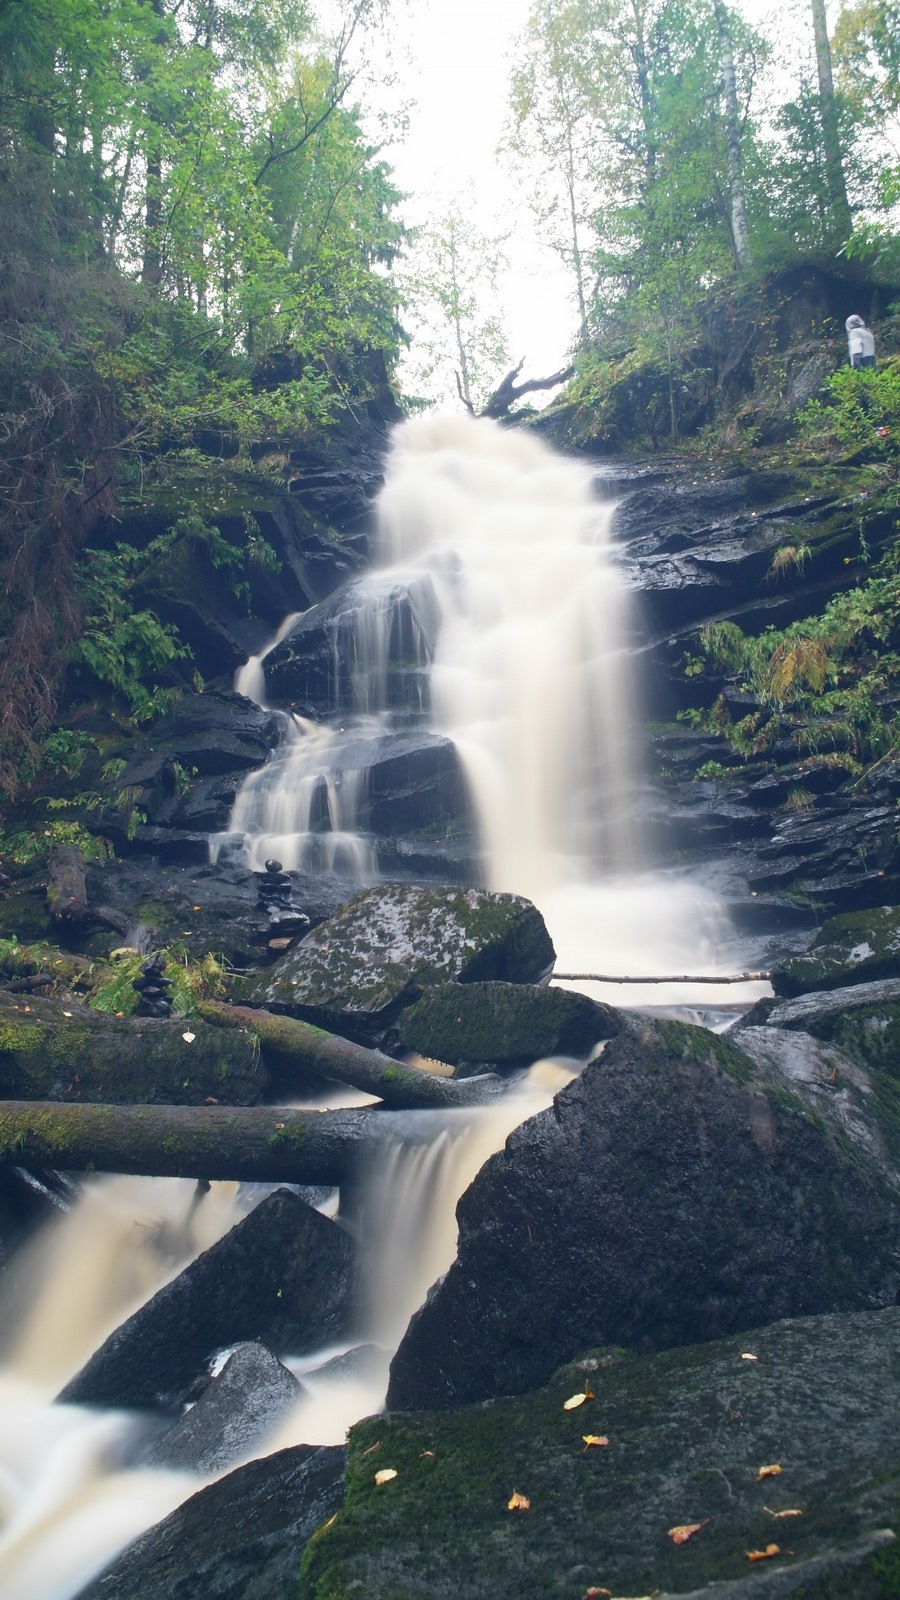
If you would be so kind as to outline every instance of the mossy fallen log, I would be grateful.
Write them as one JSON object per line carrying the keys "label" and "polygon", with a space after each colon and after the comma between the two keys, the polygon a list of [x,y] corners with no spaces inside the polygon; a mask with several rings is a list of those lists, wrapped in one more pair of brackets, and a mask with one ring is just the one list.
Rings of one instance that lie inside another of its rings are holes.
{"label": "mossy fallen log", "polygon": [[118,1018],[95,1012],[76,1002],[63,1003],[30,997],[15,1004],[10,997],[0,1008],[0,1098],[129,1104],[140,1103],[203,1105],[209,1100],[238,1105],[254,1105],[262,1099],[270,1083],[255,1034],[244,1029],[228,1035],[203,1023],[180,1018],[164,1019]]}
{"label": "mossy fallen log", "polygon": [[474,1106],[495,1099],[504,1092],[504,1081],[492,1073],[460,1081],[395,1061],[381,1052],[361,1046],[307,1023],[260,1009],[228,1005],[217,1001],[199,1001],[198,1008],[205,1021],[223,1027],[254,1031],[266,1053],[277,1062],[283,1084],[289,1085],[291,1072],[305,1074],[313,1071],[379,1097],[386,1106],[396,1109],[423,1109]]}
{"label": "mossy fallen log", "polygon": [[349,1178],[362,1154],[384,1130],[385,1114],[369,1108],[329,1112],[299,1111],[276,1107],[169,1106],[60,1104],[53,1102],[0,1101],[0,1162],[67,1170],[231,1180],[339,1184]]}

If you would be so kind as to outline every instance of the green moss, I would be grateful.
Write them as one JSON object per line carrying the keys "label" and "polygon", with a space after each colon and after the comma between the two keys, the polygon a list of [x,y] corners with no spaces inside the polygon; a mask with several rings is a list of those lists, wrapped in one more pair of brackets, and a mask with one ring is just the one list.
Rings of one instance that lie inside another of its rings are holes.
{"label": "green moss", "polygon": [[39,1024],[23,1018],[21,1022],[6,1016],[0,1020],[0,1054],[40,1049],[44,1042],[46,1030]]}

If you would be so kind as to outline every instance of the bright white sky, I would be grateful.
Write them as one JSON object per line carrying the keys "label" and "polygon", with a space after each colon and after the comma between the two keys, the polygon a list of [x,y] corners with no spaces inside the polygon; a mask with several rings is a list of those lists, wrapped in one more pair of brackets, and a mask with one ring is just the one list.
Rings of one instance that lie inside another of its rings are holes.
{"label": "bright white sky", "polygon": [[402,27],[404,50],[394,59],[406,99],[414,101],[406,140],[384,151],[408,200],[404,209],[409,223],[420,221],[440,194],[455,195],[472,183],[478,199],[478,225],[488,232],[511,231],[506,250],[511,264],[501,288],[513,362],[526,355],[525,375],[544,376],[562,367],[576,325],[565,274],[550,250],[537,239],[526,201],[515,196],[510,176],[497,161],[495,153],[504,127],[510,59],[517,34],[524,28],[531,0],[410,0],[394,14],[394,27]]}
{"label": "bright white sky", "polygon": [[[388,25],[394,38],[393,67],[399,81],[391,97],[411,103],[408,137],[383,151],[408,197],[404,210],[408,223],[421,222],[441,195],[452,196],[474,184],[480,227],[489,232],[509,231],[506,251],[512,265],[502,285],[503,309],[509,331],[512,358],[527,357],[524,375],[544,376],[564,365],[576,325],[568,278],[553,252],[538,239],[527,202],[495,155],[506,117],[509,71],[517,37],[524,29],[532,0],[395,0]],[[772,14],[773,0],[743,0],[742,11],[782,44],[775,49],[783,64],[797,56],[809,32],[809,0],[778,0],[777,22]]]}

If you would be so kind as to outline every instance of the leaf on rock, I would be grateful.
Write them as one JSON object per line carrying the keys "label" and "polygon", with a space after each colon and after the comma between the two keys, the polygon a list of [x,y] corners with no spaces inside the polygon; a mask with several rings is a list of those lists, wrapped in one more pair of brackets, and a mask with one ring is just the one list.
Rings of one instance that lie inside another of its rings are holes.
{"label": "leaf on rock", "polygon": [[741,1360],[755,1362],[759,1360],[758,1356],[752,1353],[746,1352],[741,1354]]}
{"label": "leaf on rock", "polygon": [[608,1600],[612,1600],[612,1592],[606,1588],[598,1586],[591,1586],[586,1591],[583,1600]]}
{"label": "leaf on rock", "polygon": [[569,1397],[563,1404],[563,1409],[567,1411],[573,1410],[579,1407],[589,1400],[595,1398],[592,1392],[588,1390],[586,1391],[577,1393]]}
{"label": "leaf on rock", "polygon": [[590,1434],[582,1436],[583,1440],[586,1449],[593,1447],[603,1447],[608,1446],[609,1442],[608,1437]]}
{"label": "leaf on rock", "polygon": [[775,1463],[760,1467],[757,1474],[757,1481],[761,1481],[767,1478],[779,1476],[782,1472],[781,1464]]}
{"label": "leaf on rock", "polygon": [[708,1518],[697,1524],[676,1525],[668,1530],[668,1536],[677,1546],[685,1543],[710,1522],[712,1518]]}
{"label": "leaf on rock", "polygon": [[770,1543],[762,1550],[750,1551],[746,1552],[747,1559],[752,1562],[757,1562],[763,1560],[769,1559],[780,1554],[780,1547],[774,1543]]}
{"label": "leaf on rock", "polygon": [[511,1511],[528,1511],[531,1507],[531,1502],[527,1497],[515,1490],[507,1503],[507,1509]]}
{"label": "leaf on rock", "polygon": [[374,1476],[374,1483],[380,1486],[396,1478],[398,1474],[396,1469],[388,1468],[378,1470]]}
{"label": "leaf on rock", "polygon": [[792,1518],[802,1516],[804,1513],[802,1509],[796,1508],[777,1510],[764,1506],[763,1509],[772,1517],[776,1519]]}

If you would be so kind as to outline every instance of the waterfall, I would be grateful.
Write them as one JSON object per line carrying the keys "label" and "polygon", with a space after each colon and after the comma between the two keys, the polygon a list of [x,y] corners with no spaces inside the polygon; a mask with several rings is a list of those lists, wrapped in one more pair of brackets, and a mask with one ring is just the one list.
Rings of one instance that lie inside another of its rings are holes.
{"label": "waterfall", "polygon": [[[4,1283],[0,1319],[9,1353],[0,1372],[0,1600],[69,1600],[128,1543],[212,1478],[130,1466],[153,1427],[141,1414],[54,1404],[52,1397],[115,1326],[236,1222],[256,1197],[252,1186],[243,1206],[235,1185],[217,1183],[197,1206],[192,1183],[181,1180],[115,1178],[89,1181],[72,1213],[43,1232],[20,1255]],[[341,1443],[351,1423],[383,1406],[391,1357],[411,1315],[456,1253],[455,1203],[485,1161],[524,1118],[544,1108],[568,1073],[558,1066],[553,1080],[536,1068],[518,1091],[497,1105],[460,1112],[398,1114],[391,1118],[396,1129],[373,1158],[361,1188],[361,1239],[369,1260],[367,1306],[361,1338],[379,1349],[359,1370],[329,1369],[333,1348],[288,1363],[304,1383],[302,1399],[257,1455],[298,1443]],[[367,1097],[338,1090],[317,1106],[357,1103]],[[425,1116],[436,1136],[426,1145],[409,1124]]]}
{"label": "waterfall", "polygon": [[[541,909],[557,949],[559,970],[646,976],[732,970],[739,955],[734,933],[716,897],[681,872],[648,872],[636,801],[640,770],[632,612],[634,603],[615,561],[613,502],[598,498],[592,469],[558,454],[526,431],[464,416],[428,416],[408,421],[395,429],[377,510],[376,570],[343,590],[327,622],[332,644],[329,714],[324,724],[292,717],[283,745],[261,771],[248,777],[237,796],[228,837],[242,836],[246,858],[257,871],[269,855],[306,870],[340,870],[361,884],[377,881],[377,853],[365,829],[369,756],[380,740],[416,721],[452,739],[467,779],[476,825],[482,880],[493,889],[526,894]],[[589,985],[594,998],[636,1005],[748,1003],[759,990],[658,985]],[[287,619],[276,640],[289,642],[306,620]]]}

